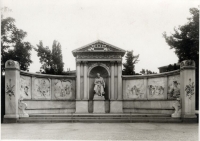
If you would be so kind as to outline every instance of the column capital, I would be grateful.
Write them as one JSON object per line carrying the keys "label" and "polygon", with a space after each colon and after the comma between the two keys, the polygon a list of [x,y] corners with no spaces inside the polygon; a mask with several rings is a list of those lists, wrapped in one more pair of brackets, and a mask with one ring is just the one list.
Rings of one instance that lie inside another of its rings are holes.
{"label": "column capital", "polygon": [[115,61],[110,61],[110,64],[113,65],[114,65]]}
{"label": "column capital", "polygon": [[81,64],[81,61],[76,61],[76,64],[79,65]]}
{"label": "column capital", "polygon": [[88,64],[88,61],[83,61],[83,64],[86,65]]}
{"label": "column capital", "polygon": [[121,61],[117,61],[118,65],[122,65],[122,62]]}

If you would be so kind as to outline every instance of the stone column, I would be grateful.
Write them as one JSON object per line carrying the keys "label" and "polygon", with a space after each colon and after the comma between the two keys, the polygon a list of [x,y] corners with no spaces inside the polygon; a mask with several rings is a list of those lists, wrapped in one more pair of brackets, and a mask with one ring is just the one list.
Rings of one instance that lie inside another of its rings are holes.
{"label": "stone column", "polygon": [[111,100],[114,100],[115,96],[113,95],[115,95],[114,90],[114,61],[110,62],[111,64]]}
{"label": "stone column", "polygon": [[76,64],[76,74],[77,72],[76,77],[77,77],[76,80],[76,99],[79,100],[80,100],[80,62],[77,61]]}
{"label": "stone column", "polygon": [[[77,87],[76,91],[77,89],[76,96],[76,112],[74,113],[88,113],[88,100],[81,100],[80,97],[81,99],[80,94],[80,90],[81,92],[80,85],[80,62],[77,62],[77,77],[76,82],[77,80],[76,84],[77,83],[76,89]],[[85,89],[85,80],[84,81],[84,91]],[[85,97],[85,92],[84,95]],[[84,77],[85,78],[85,74]],[[86,88],[87,90],[87,87]]]}
{"label": "stone column", "polygon": [[183,121],[196,121],[195,108],[195,86],[196,88],[195,81],[195,62],[192,60],[185,60],[187,61],[182,61],[180,65],[180,86],[181,102],[182,112],[181,116],[183,119]]}
{"label": "stone column", "polygon": [[[119,78],[122,76],[120,75],[122,74],[118,74],[118,85],[117,83],[118,88],[116,90],[118,91],[118,95],[117,99],[113,99],[115,98],[115,94],[116,94],[114,91],[114,82],[115,84],[114,79],[114,62],[111,62],[111,93],[110,108],[110,113],[123,113],[123,109],[122,96],[122,85],[121,87],[122,83],[122,79],[121,81],[122,77],[119,81]],[[119,73],[120,67],[119,69],[119,65],[117,68],[118,72]],[[119,86],[120,84],[120,88]]]}
{"label": "stone column", "polygon": [[118,63],[118,98],[116,99],[121,100],[122,100],[122,70],[121,61],[116,62]]}
{"label": "stone column", "polygon": [[20,74],[19,63],[17,61],[9,60],[8,60],[5,65],[5,109],[4,122],[17,122],[17,120],[19,117],[18,107],[18,103],[20,91]]}
{"label": "stone column", "polygon": [[147,94],[148,96],[148,81],[147,77],[144,77],[144,82],[145,94],[145,98],[143,98],[147,100],[148,98]]}
{"label": "stone column", "polygon": [[167,99],[168,95],[167,97],[168,84],[168,77],[166,75],[164,78],[164,99]]}
{"label": "stone column", "polygon": [[88,100],[88,96],[87,87],[87,61],[85,61],[84,64],[84,95],[83,99],[86,100]]}

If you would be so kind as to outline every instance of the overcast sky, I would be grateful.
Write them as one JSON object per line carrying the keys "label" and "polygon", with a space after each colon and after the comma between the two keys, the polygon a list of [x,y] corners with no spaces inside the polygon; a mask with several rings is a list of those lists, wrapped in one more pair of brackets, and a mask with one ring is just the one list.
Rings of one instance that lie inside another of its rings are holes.
{"label": "overcast sky", "polygon": [[[189,8],[198,7],[199,1],[195,0],[118,0],[2,0],[2,6],[8,7],[13,10],[9,15],[15,18],[17,27],[24,30],[28,33],[24,41],[29,41],[34,47],[42,39],[44,46],[48,46],[51,48],[54,39],[61,43],[63,56],[64,69],[70,68],[71,70],[75,70],[75,59],[72,54],[72,50],[80,47],[97,40],[101,40],[126,50],[133,50],[135,55],[139,54],[139,62],[135,66],[136,72],[140,72],[142,68],[158,72],[158,67],[170,64],[176,63],[178,59],[175,54],[166,43],[162,35],[165,30],[168,34],[173,33],[173,28],[176,26],[185,24],[187,21],[187,17],[190,17]],[[31,58],[33,62],[30,67],[30,72],[34,72],[39,71],[41,65],[35,51],[32,51],[32,55]]]}

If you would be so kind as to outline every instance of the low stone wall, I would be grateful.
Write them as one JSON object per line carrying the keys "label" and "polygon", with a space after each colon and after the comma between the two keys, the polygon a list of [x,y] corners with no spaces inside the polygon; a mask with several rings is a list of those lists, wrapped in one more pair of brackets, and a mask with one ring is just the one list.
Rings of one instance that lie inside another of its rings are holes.
{"label": "low stone wall", "polygon": [[142,113],[163,113],[172,114],[174,110],[173,105],[173,104],[180,95],[180,69],[175,71],[160,74],[140,75],[126,76],[122,76],[123,88],[123,111],[125,112]]}
{"label": "low stone wall", "polygon": [[26,112],[30,114],[31,113],[70,113],[75,112],[75,89],[76,91],[75,84],[76,84],[75,80],[75,76],[57,75],[58,76],[53,75],[49,75],[30,73],[22,71],[20,71],[20,97],[23,97],[22,103],[23,102],[27,104]]}
{"label": "low stone wall", "polygon": [[[80,99],[82,95],[77,95],[77,89],[76,85],[78,80],[80,81],[76,76],[56,75],[49,75],[32,73],[21,71],[19,68],[19,63],[12,60],[8,60],[5,65],[5,114],[4,119],[17,121],[21,117],[27,117],[31,114],[44,114],[48,113],[57,114],[75,113],[79,114],[86,113],[147,113],[172,114],[172,117],[180,117],[186,119],[196,118],[195,113],[195,65],[193,60],[187,60],[180,63],[180,70],[165,73],[148,75],[128,76],[116,77],[123,83],[118,83],[120,90],[118,93],[113,93],[119,89],[113,91],[108,99],[96,100],[89,99],[89,93],[84,92],[85,99]],[[108,80],[110,88],[114,83]],[[80,92],[85,90],[79,87]],[[87,84],[86,80],[83,84]],[[122,87],[122,94],[120,91]]]}

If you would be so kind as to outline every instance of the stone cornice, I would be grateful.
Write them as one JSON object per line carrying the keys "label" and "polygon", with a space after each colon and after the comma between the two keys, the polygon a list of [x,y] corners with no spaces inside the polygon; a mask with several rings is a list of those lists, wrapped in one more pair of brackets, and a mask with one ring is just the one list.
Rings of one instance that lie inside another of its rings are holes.
{"label": "stone cornice", "polygon": [[19,64],[17,61],[9,60],[7,61],[6,61],[5,65],[5,69],[15,69],[19,70],[20,69]]}
{"label": "stone cornice", "polygon": [[75,76],[71,75],[72,76],[64,75],[55,75],[43,74],[33,73],[22,71],[20,71],[20,75],[29,76],[33,77],[48,78],[61,78],[66,79],[64,78],[68,79],[72,78],[70,79],[74,79],[77,77],[74,75]]}
{"label": "stone cornice", "polygon": [[174,71],[168,72],[156,74],[142,75],[122,75],[122,78],[125,79],[147,79],[160,77],[164,77],[176,75],[180,75],[180,70],[176,70]]}
{"label": "stone cornice", "polygon": [[195,69],[195,62],[192,60],[184,60],[186,61],[182,61],[180,64],[180,68],[181,70],[188,69]]}

